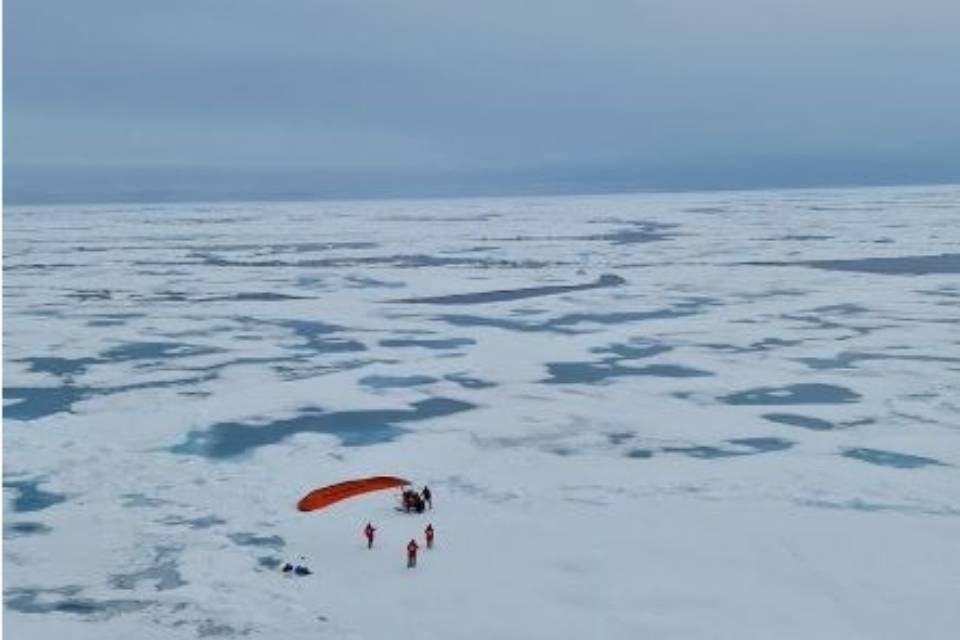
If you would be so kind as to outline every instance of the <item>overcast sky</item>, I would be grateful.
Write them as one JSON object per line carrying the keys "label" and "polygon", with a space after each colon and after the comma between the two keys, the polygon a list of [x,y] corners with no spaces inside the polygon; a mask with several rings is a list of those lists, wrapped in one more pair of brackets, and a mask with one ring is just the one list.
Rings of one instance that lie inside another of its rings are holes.
{"label": "overcast sky", "polygon": [[918,182],[960,178],[960,1],[949,0],[426,0],[5,0],[5,158],[8,168],[208,170],[239,175],[322,174],[330,176],[483,175],[491,182],[523,176],[570,184],[610,183],[751,186],[751,182]]}

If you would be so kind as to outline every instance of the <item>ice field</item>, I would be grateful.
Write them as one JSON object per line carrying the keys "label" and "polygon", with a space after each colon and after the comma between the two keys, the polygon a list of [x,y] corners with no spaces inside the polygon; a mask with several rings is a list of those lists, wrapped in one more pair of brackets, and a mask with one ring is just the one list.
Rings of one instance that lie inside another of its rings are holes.
{"label": "ice field", "polygon": [[[960,633],[960,187],[940,187],[406,201],[9,207],[4,220],[4,631],[11,640],[136,638],[671,639],[954,639]],[[306,515],[295,510],[297,499],[314,487],[376,473],[398,475],[433,489],[435,508],[422,515],[397,513],[394,493],[373,494]],[[405,567],[404,546],[432,521],[438,542],[413,571]],[[316,574],[301,578],[281,575],[278,565],[303,555]],[[361,531],[368,520],[380,529],[374,549],[368,552]]]}

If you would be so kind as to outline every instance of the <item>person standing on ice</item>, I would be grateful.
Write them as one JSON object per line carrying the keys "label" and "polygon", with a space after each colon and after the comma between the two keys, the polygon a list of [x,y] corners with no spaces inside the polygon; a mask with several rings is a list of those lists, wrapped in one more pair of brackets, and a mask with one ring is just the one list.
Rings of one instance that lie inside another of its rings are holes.
{"label": "person standing on ice", "polygon": [[425,533],[426,545],[428,549],[432,549],[434,537],[434,530],[431,523],[426,526]]}
{"label": "person standing on ice", "polygon": [[372,548],[376,528],[372,526],[372,524],[368,522],[364,530],[368,545],[368,549]]}
{"label": "person standing on ice", "polygon": [[407,546],[408,568],[413,568],[416,566],[418,546],[415,540],[411,539]]}
{"label": "person standing on ice", "polygon": [[432,494],[428,486],[425,485],[421,493],[423,499],[429,509],[432,509]]}

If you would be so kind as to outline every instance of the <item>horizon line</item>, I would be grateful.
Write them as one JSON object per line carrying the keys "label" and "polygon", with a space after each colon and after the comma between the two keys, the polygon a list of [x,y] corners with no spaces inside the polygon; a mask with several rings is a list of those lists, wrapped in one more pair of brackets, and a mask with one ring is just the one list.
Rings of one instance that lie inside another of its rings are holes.
{"label": "horizon line", "polygon": [[239,190],[223,190],[219,193],[189,194],[166,189],[157,189],[139,194],[110,193],[90,194],[15,194],[10,198],[6,178],[3,182],[2,207],[42,207],[120,205],[167,205],[190,204],[348,202],[491,199],[550,197],[592,197],[626,195],[738,193],[793,191],[884,189],[938,187],[960,187],[960,179],[876,182],[864,181],[789,183],[774,183],[747,185],[659,186],[611,185],[588,188],[559,187],[554,189],[484,187],[447,190],[428,188],[421,192],[389,192],[323,193],[319,191],[254,191],[242,195]]}

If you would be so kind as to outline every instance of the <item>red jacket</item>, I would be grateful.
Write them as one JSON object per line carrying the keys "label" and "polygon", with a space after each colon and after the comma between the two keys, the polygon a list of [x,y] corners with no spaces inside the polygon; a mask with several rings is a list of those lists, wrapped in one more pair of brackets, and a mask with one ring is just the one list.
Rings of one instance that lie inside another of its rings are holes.
{"label": "red jacket", "polygon": [[371,525],[368,524],[364,530],[365,535],[369,538],[373,537],[374,533],[376,529]]}
{"label": "red jacket", "polygon": [[407,547],[408,555],[415,556],[418,550],[418,546],[416,542],[412,540]]}

